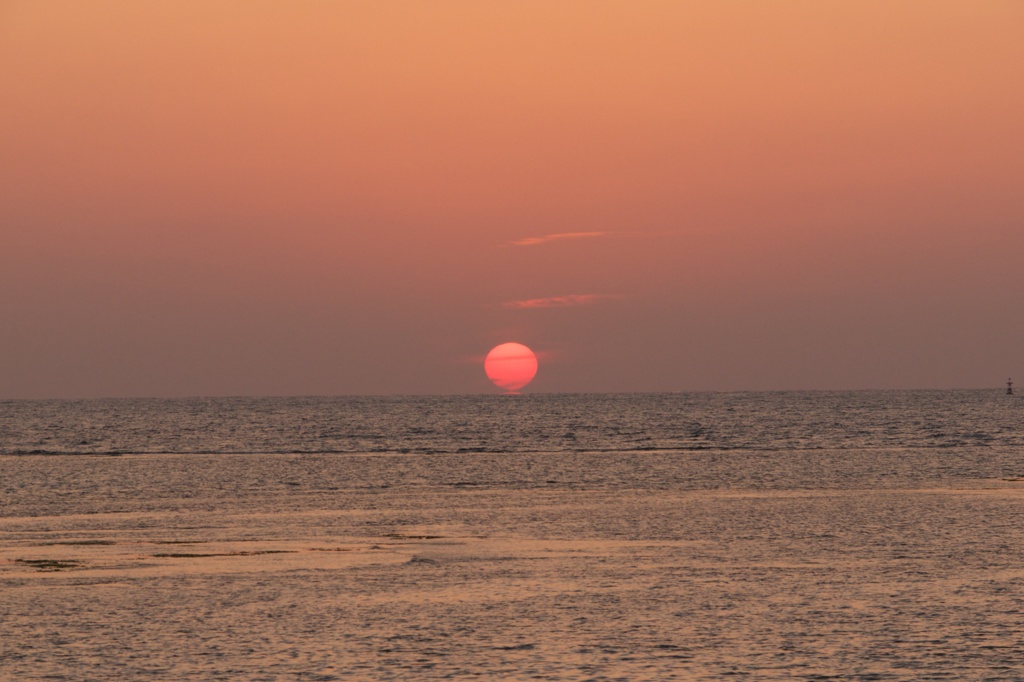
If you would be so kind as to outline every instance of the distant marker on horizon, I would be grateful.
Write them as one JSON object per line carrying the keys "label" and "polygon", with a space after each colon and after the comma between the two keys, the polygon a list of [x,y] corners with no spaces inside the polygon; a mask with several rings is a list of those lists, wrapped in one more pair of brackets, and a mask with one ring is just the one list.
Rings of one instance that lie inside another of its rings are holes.
{"label": "distant marker on horizon", "polygon": [[1012,378],[1008,378],[1007,385],[1007,389],[1006,394],[1009,395],[1013,395],[1013,390],[1012,386],[1013,386]]}

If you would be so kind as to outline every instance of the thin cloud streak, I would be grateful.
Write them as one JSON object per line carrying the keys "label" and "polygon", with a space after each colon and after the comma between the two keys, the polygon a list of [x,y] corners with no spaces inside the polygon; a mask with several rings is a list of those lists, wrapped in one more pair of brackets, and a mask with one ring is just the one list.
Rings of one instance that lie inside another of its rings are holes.
{"label": "thin cloud streak", "polygon": [[573,294],[561,296],[510,301],[503,303],[504,308],[516,309],[552,308],[588,305],[607,300],[616,300],[623,297],[616,295],[584,294]]}
{"label": "thin cloud streak", "polygon": [[511,242],[507,245],[516,246],[531,246],[545,243],[556,240],[590,238],[598,237],[606,235],[611,233],[605,231],[594,231],[590,232],[573,232],[552,234],[536,237],[531,237]]}

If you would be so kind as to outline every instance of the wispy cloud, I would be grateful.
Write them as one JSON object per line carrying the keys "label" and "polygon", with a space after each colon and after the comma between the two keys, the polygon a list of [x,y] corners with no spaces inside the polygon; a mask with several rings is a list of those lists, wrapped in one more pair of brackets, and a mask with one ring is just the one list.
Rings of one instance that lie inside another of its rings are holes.
{"label": "wispy cloud", "polygon": [[603,231],[593,231],[591,232],[572,232],[551,234],[537,237],[531,237],[510,242],[506,245],[517,246],[531,246],[557,240],[591,238],[603,236],[609,234],[609,232]]}
{"label": "wispy cloud", "polygon": [[501,304],[506,308],[517,309],[548,308],[588,305],[603,301],[620,299],[622,296],[614,295],[588,294],[572,294],[561,296],[510,301]]}

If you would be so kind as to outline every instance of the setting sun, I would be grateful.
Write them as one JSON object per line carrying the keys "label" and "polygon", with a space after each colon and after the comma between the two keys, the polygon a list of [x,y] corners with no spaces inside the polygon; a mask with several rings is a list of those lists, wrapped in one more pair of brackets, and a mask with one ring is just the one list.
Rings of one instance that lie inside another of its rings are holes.
{"label": "setting sun", "polygon": [[536,356],[531,349],[524,345],[517,343],[504,343],[492,349],[488,354],[484,363],[485,372],[490,380],[499,387],[511,392],[515,392],[529,384],[536,375],[538,365]]}

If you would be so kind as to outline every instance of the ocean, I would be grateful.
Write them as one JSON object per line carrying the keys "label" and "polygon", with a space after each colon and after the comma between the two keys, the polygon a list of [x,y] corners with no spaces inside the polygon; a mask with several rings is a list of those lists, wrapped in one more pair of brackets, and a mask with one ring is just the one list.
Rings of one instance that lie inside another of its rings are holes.
{"label": "ocean", "polygon": [[1024,680],[1024,398],[997,391],[859,391],[584,395],[0,401],[0,679],[307,680],[376,679],[693,680]]}

